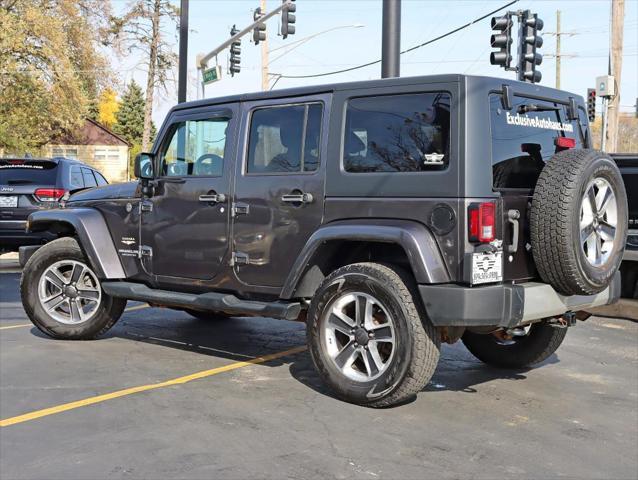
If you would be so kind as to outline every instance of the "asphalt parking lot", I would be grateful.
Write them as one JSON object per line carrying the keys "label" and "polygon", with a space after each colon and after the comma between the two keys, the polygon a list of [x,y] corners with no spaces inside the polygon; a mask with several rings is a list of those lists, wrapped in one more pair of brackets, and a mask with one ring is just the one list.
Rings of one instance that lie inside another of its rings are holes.
{"label": "asphalt parking lot", "polygon": [[638,479],[638,323],[612,318],[593,318],[569,331],[565,344],[538,369],[514,372],[488,368],[473,358],[461,344],[443,347],[442,358],[434,378],[415,401],[393,409],[375,410],[350,405],[332,398],[316,376],[305,348],[303,324],[265,319],[198,320],[180,312],[130,303],[127,312],[109,333],[95,342],[52,341],[30,326],[18,299],[19,268],[5,261],[0,271],[0,479],[186,478],[576,478]]}

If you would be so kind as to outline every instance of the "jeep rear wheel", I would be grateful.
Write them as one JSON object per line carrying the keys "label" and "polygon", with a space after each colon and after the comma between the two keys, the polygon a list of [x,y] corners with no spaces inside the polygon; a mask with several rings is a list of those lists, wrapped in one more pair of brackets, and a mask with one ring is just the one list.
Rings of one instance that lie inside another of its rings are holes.
{"label": "jeep rear wheel", "polygon": [[75,239],[67,237],[52,241],[38,249],[31,257],[24,267],[20,286],[22,302],[26,313],[34,325],[44,333],[52,337],[62,339],[92,339],[104,333],[114,325],[121,315],[126,305],[126,300],[110,297],[103,292],[97,275],[89,265],[79,245]]}
{"label": "jeep rear wheel", "polygon": [[467,349],[477,358],[487,364],[502,368],[524,368],[542,362],[552,355],[562,343],[567,333],[567,328],[558,328],[545,323],[536,323],[526,328],[524,335],[514,336],[510,338],[493,334],[479,334],[467,331],[462,335],[462,340]]}
{"label": "jeep rear wheel", "polygon": [[530,220],[532,253],[540,275],[543,280],[565,295],[589,295],[601,292],[608,286],[620,265],[627,235],[628,215],[627,199],[621,175],[614,161],[607,154],[592,150],[567,150],[556,154],[547,163],[541,173],[534,192]]}
{"label": "jeep rear wheel", "polygon": [[424,387],[433,375],[438,361],[440,344],[434,328],[427,319],[413,297],[412,282],[406,274],[395,268],[372,263],[361,263],[342,267],[325,279],[312,300],[307,318],[307,333],[311,356],[317,370],[322,378],[340,398],[350,402],[373,407],[383,407],[400,403],[412,397]]}

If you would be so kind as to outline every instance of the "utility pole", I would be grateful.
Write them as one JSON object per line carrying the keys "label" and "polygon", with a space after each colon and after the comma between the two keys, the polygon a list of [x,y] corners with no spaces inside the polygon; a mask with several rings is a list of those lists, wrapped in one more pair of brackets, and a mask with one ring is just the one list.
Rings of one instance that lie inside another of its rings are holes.
{"label": "utility pole", "polygon": [[557,9],[556,16],[556,73],[555,88],[560,90],[561,86],[561,11]]}
{"label": "utility pole", "polygon": [[188,30],[189,30],[188,22],[189,12],[189,0],[181,0],[180,9],[179,43],[178,84],[178,103],[182,103],[186,101],[187,83]]}
{"label": "utility pole", "polygon": [[622,68],[623,35],[624,19],[624,12],[625,0],[612,0],[611,13],[611,44],[610,55],[609,74],[613,76],[616,81],[615,95],[610,99],[608,107],[607,147],[610,152],[616,152],[618,144],[619,109],[620,105],[620,88]]}
{"label": "utility pole", "polygon": [[382,69],[381,74],[382,78],[396,77],[400,77],[400,48],[401,26],[401,0],[383,0],[382,40]]}
{"label": "utility pole", "polygon": [[[266,39],[260,42],[261,46],[261,90],[266,92],[269,88],[269,70],[268,66],[269,60],[268,37],[266,35]],[[262,13],[266,13],[266,0],[260,0],[260,8]]]}

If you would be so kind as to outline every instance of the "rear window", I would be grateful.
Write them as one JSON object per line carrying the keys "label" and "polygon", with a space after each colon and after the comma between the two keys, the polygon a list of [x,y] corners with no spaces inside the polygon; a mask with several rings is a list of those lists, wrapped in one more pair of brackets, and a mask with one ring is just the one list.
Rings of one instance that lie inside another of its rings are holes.
{"label": "rear window", "polygon": [[[502,107],[500,94],[491,94],[490,99],[490,110],[492,146],[493,185],[494,189],[523,189],[532,190],[535,186],[543,166],[558,151],[555,142],[558,137],[567,137],[575,139],[577,148],[582,148],[581,129],[578,120],[568,121],[565,105],[521,97],[514,97],[513,108],[505,111]],[[533,105],[549,110],[526,112],[523,107]]]}
{"label": "rear window", "polygon": [[29,184],[46,185],[55,185],[57,178],[57,163],[44,161],[14,160],[0,160],[0,184],[7,185],[25,185]]}
{"label": "rear window", "polygon": [[345,170],[352,173],[396,172],[418,172],[445,169],[449,161],[450,103],[449,93],[431,93],[407,94],[357,98],[350,100],[347,107],[343,155],[343,162]]}

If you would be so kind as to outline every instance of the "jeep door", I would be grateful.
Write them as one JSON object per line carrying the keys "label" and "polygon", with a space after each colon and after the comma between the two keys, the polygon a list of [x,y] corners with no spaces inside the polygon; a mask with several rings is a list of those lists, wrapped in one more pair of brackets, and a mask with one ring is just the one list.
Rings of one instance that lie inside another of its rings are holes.
{"label": "jeep door", "polygon": [[228,201],[233,164],[236,114],[239,107],[235,104],[221,107],[206,107],[182,113],[176,112],[169,120],[156,153],[155,163],[156,173],[152,196],[142,202],[141,241],[142,263],[160,284],[182,283],[178,279],[211,280],[227,265],[229,217]]}
{"label": "jeep door", "polygon": [[321,146],[326,142],[327,132],[325,125],[328,114],[330,96],[325,94],[308,97],[242,103],[242,162],[237,163],[233,212],[233,265],[238,279],[245,284],[268,287],[282,287],[294,262],[310,236],[322,222],[323,209],[325,161]]}

